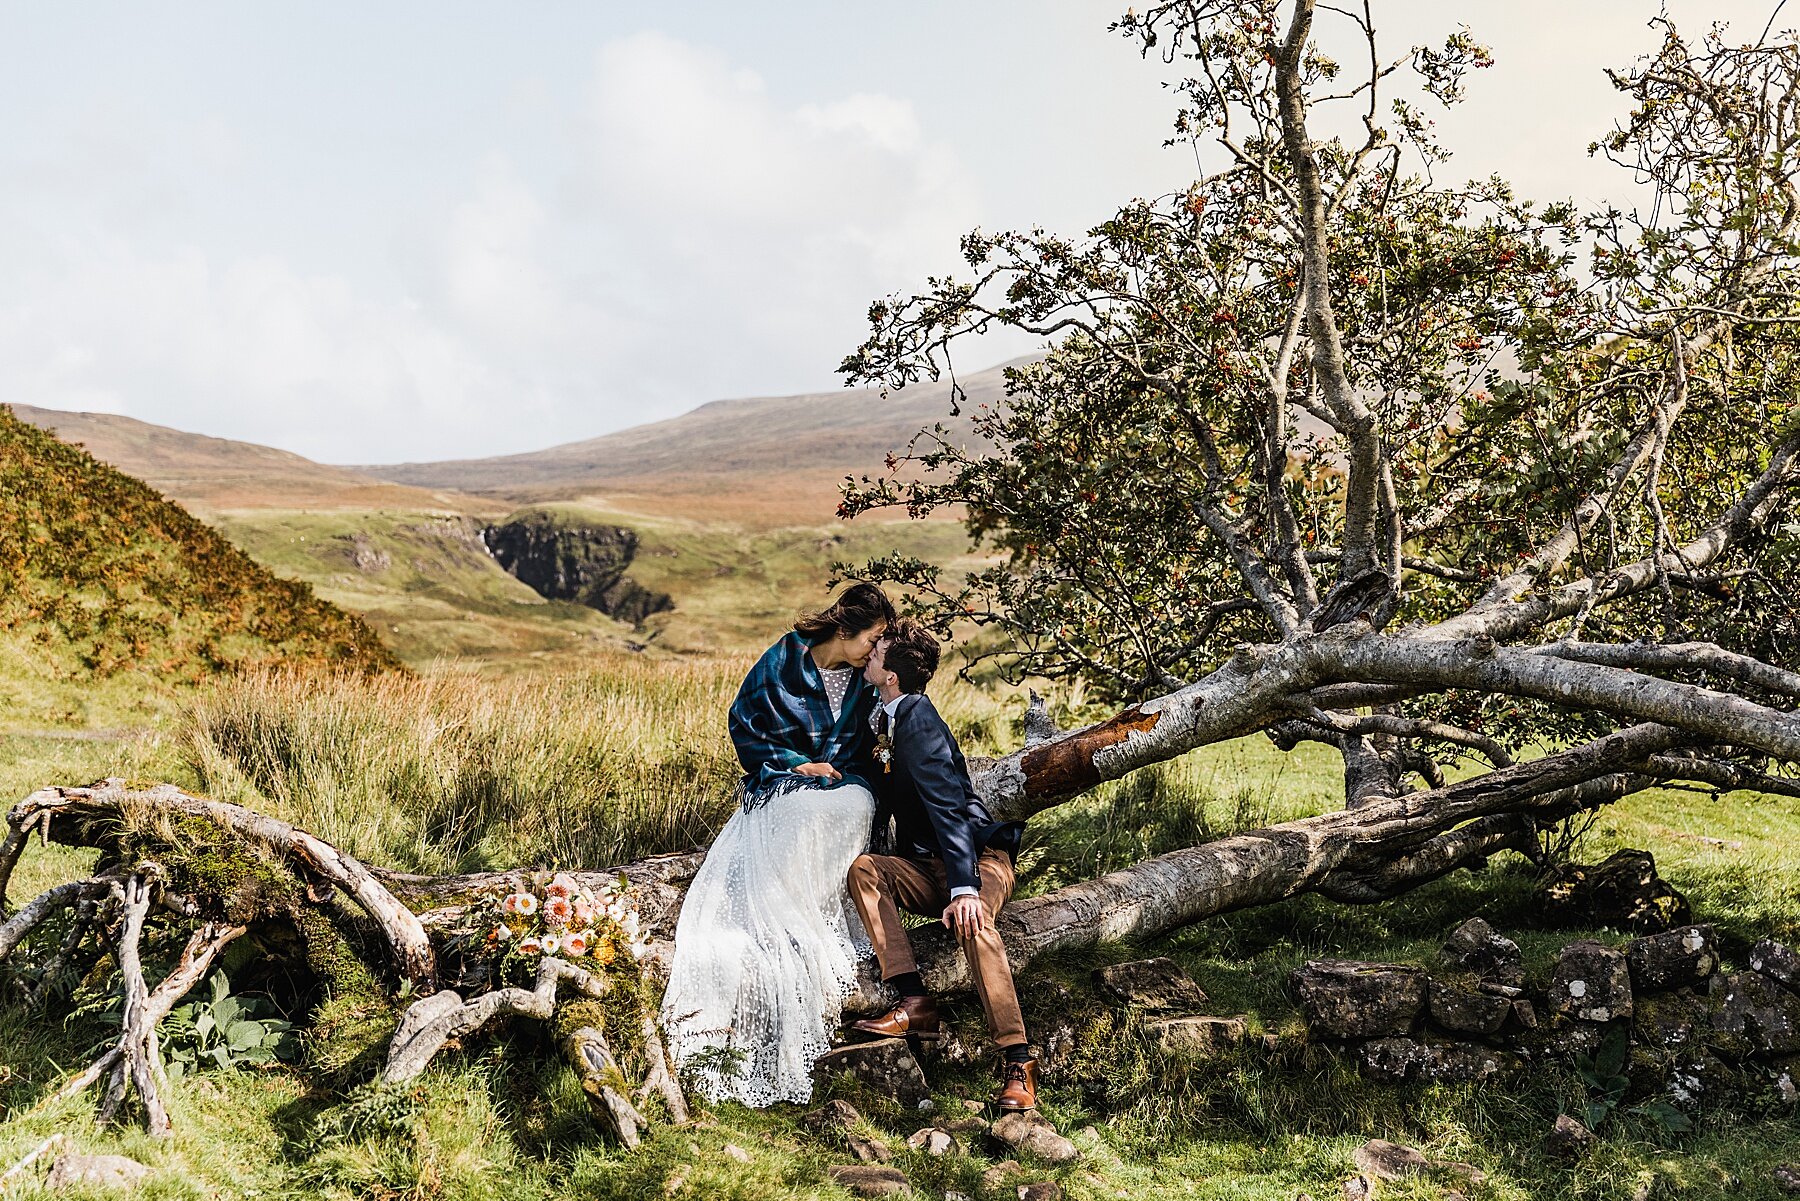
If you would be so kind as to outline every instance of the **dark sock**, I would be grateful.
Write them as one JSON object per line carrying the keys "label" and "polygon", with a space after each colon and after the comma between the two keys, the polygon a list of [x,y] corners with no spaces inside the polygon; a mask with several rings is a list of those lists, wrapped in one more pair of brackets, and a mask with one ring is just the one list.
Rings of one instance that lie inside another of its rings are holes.
{"label": "dark sock", "polygon": [[899,974],[888,979],[887,983],[895,987],[903,998],[918,997],[927,995],[920,972],[915,971]]}
{"label": "dark sock", "polygon": [[1029,1044],[1019,1044],[1002,1048],[1006,1063],[1026,1063],[1035,1058]]}

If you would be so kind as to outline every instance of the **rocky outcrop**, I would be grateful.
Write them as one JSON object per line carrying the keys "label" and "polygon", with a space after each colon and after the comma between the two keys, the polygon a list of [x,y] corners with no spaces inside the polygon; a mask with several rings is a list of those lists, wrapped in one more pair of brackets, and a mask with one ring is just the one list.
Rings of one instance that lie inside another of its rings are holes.
{"label": "rocky outcrop", "polygon": [[1290,981],[1311,1027],[1325,1036],[1342,1039],[1368,1038],[1410,1034],[1426,1005],[1428,978],[1419,968],[1402,965],[1341,960],[1312,960],[1291,972]]}
{"label": "rocky outcrop", "polygon": [[1148,1012],[1193,1011],[1206,1004],[1208,999],[1201,987],[1167,957],[1159,957],[1105,966],[1096,971],[1096,977],[1102,989],[1120,1002]]}
{"label": "rocky outcrop", "polygon": [[[1515,1074],[1532,1061],[1567,1060],[1616,1089],[1608,1102],[1659,1100],[1685,1110],[1751,1089],[1788,1107],[1800,1102],[1800,992],[1790,986],[1800,975],[1800,954],[1770,939],[1754,944],[1745,971],[1721,971],[1717,933],[1708,925],[1691,925],[1639,937],[1618,948],[1583,939],[1562,947],[1542,991],[1530,990],[1516,946],[1476,918],[1452,933],[1439,959],[1453,974],[1437,978],[1412,965],[1329,960],[1311,960],[1290,974],[1289,983],[1304,1012],[1310,1037],[1355,1060],[1365,1078],[1394,1084],[1419,1081],[1478,1081]],[[1617,1065],[1599,1070],[1611,1055]]]}
{"label": "rocky outcrop", "polygon": [[669,595],[648,590],[625,575],[638,550],[638,534],[626,527],[575,522],[549,512],[533,511],[513,516],[503,523],[486,527],[482,533],[484,543],[501,567],[547,599],[574,601],[640,627],[649,616],[675,608]]}
{"label": "rocky outcrop", "polygon": [[906,1108],[924,1108],[929,1104],[930,1090],[924,1075],[905,1038],[887,1038],[837,1047],[818,1059],[814,1071],[823,1082],[846,1071],[873,1091],[891,1098]]}
{"label": "rocky outcrop", "polygon": [[1624,848],[1597,865],[1566,864],[1558,867],[1533,896],[1537,922],[1548,927],[1613,928],[1641,933],[1661,932],[1691,922],[1691,906],[1684,896],[1658,876],[1651,852]]}

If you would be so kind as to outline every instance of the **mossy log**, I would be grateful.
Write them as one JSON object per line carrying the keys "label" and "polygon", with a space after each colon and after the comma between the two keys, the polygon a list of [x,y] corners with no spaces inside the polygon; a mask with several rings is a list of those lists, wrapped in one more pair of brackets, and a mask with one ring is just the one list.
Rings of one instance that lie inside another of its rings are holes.
{"label": "mossy log", "polygon": [[[102,870],[93,877],[51,887],[0,924],[0,967],[40,926],[73,909],[78,915],[50,960],[67,956],[70,941],[95,935],[119,967],[125,991],[120,1037],[114,1045],[57,1091],[56,1100],[71,1097],[109,1076],[98,1117],[111,1122],[134,1091],[152,1135],[169,1133],[156,1028],[208,971],[221,951],[257,923],[286,923],[290,944],[297,928],[308,968],[334,986],[387,977],[415,995],[389,1041],[383,1079],[398,1082],[416,1077],[442,1047],[509,1016],[549,1021],[559,1014],[559,987],[588,1000],[608,998],[609,978],[551,957],[541,961],[533,988],[503,988],[468,998],[440,985],[430,931],[445,935],[457,930],[473,897],[527,887],[525,873],[491,873],[445,881],[377,871],[308,833],[239,806],[198,798],[166,784],[140,790],[111,779],[88,788],[45,788],[12,808],[0,879],[7,878],[32,830],[60,843],[100,849]],[[629,1033],[643,1042],[633,1055],[648,1065],[635,1095],[605,1034],[606,1017],[562,1023],[558,1040],[604,1126],[630,1147],[649,1124],[640,1102],[658,1096],[675,1122],[687,1121],[687,1107],[651,1015],[628,989]],[[158,910],[196,923],[175,965],[153,990],[145,980],[142,951],[148,916]],[[692,867],[668,857],[634,870],[634,899],[640,895],[651,919],[670,922]],[[384,962],[365,963],[337,930],[330,911],[341,889],[380,935],[370,946]],[[589,883],[616,882],[615,872],[582,873]],[[220,833],[242,845],[237,854],[219,851]],[[424,912],[416,913],[381,881],[383,876]],[[144,854],[130,869],[120,863]]]}

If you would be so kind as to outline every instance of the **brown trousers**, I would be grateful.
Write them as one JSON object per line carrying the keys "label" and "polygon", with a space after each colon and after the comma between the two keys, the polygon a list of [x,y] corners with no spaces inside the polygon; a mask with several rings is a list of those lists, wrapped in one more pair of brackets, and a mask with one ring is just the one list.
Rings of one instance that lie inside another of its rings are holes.
{"label": "brown trousers", "polygon": [[[916,960],[898,910],[939,918],[951,899],[942,860],[863,854],[854,861],[848,873],[848,888],[875,950],[884,980],[917,970]],[[1028,1042],[1006,951],[998,932],[990,926],[974,936],[960,941],[995,1044],[1001,1048]],[[1010,857],[1003,851],[988,849],[978,858],[979,894],[990,916],[997,916],[1014,888],[1014,871]]]}

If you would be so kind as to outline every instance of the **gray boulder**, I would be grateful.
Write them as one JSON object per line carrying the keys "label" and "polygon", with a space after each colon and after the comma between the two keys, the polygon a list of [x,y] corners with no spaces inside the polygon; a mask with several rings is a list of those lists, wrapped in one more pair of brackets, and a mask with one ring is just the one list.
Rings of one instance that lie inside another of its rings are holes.
{"label": "gray boulder", "polygon": [[1598,1137],[1583,1124],[1569,1115],[1563,1114],[1558,1116],[1545,1142],[1546,1149],[1553,1157],[1566,1161],[1573,1161],[1582,1158],[1598,1144]]}
{"label": "gray boulder", "polygon": [[961,1150],[961,1146],[951,1132],[941,1127],[925,1127],[907,1138],[907,1146],[914,1151],[919,1151],[933,1157],[940,1157]]}
{"label": "gray boulder", "polygon": [[1779,984],[1791,990],[1800,991],[1800,953],[1770,939],[1764,939],[1755,944],[1751,949],[1748,960],[1751,969],[1764,975]]}
{"label": "gray boulder", "polygon": [[1405,1037],[1385,1037],[1364,1041],[1358,1049],[1359,1068],[1366,1078],[1391,1083],[1410,1081],[1470,1082],[1502,1075],[1517,1064],[1512,1056],[1489,1048],[1466,1044],[1423,1040]]}
{"label": "gray boulder", "polygon": [[1560,954],[1548,991],[1548,1003],[1553,1011],[1588,1021],[1605,1022],[1631,1015],[1633,995],[1626,956],[1593,940],[1580,940],[1565,947]]}
{"label": "gray boulder", "polygon": [[1705,999],[1687,992],[1671,992],[1648,996],[1640,996],[1635,999],[1632,1023],[1635,1040],[1646,1047],[1678,1049],[1703,1045],[1710,1027],[1710,1007]]}
{"label": "gray boulder", "polygon": [[1095,973],[1101,988],[1121,1003],[1149,1012],[1193,1012],[1207,1005],[1208,997],[1198,984],[1171,959],[1164,956],[1102,967]]}
{"label": "gray boulder", "polygon": [[861,1197],[911,1196],[912,1191],[905,1175],[897,1169],[883,1166],[859,1164],[828,1167],[827,1172],[832,1180],[849,1191]]}
{"label": "gray boulder", "polygon": [[1713,928],[1709,925],[1690,925],[1633,940],[1626,948],[1626,956],[1634,993],[1657,991],[1701,984],[1710,977],[1719,964]]}
{"label": "gray boulder", "polygon": [[1050,1122],[1035,1110],[1008,1112],[995,1121],[989,1131],[990,1137],[1004,1152],[1024,1153],[1053,1164],[1067,1163],[1079,1158],[1080,1152],[1071,1141],[1059,1134]]}
{"label": "gray boulder", "polygon": [[1417,1149],[1381,1139],[1371,1139],[1353,1152],[1353,1162],[1360,1172],[1369,1177],[1392,1182],[1424,1173],[1430,1165],[1426,1156]]}
{"label": "gray boulder", "polygon": [[923,1072],[904,1038],[889,1038],[838,1047],[820,1057],[815,1066],[815,1074],[825,1079],[846,1071],[874,1091],[891,1097],[907,1108],[919,1108],[929,1101],[930,1090]]}
{"label": "gray boulder", "polygon": [[1456,971],[1470,973],[1480,980],[1510,988],[1522,988],[1525,982],[1522,953],[1515,942],[1495,932],[1489,923],[1480,918],[1470,918],[1450,934],[1440,951],[1445,963]]}
{"label": "gray boulder", "polygon": [[1289,974],[1289,981],[1314,1033],[1332,1038],[1368,1038],[1408,1034],[1415,1029],[1426,1004],[1427,976],[1418,968],[1402,965],[1343,960],[1309,961]]}
{"label": "gray boulder", "polygon": [[[1800,1052],[1800,998],[1755,970],[1715,976],[1711,988],[1712,1024],[1716,1033],[1729,1039],[1740,1035],[1751,1054],[1784,1055]],[[1730,1041],[1721,1041],[1718,1045],[1727,1050],[1733,1049]]]}
{"label": "gray boulder", "polygon": [[1686,898],[1657,875],[1653,856],[1645,850],[1620,850],[1598,865],[1565,864],[1554,871],[1533,896],[1534,917],[1543,925],[1582,928],[1608,927],[1645,933],[1667,930],[1691,922],[1691,908]]}
{"label": "gray boulder", "polygon": [[1668,1076],[1669,1097],[1679,1106],[1690,1107],[1739,1091],[1740,1083],[1736,1074],[1724,1061],[1704,1048],[1695,1048],[1689,1053],[1678,1057],[1671,1066]]}
{"label": "gray boulder", "polygon": [[1188,1016],[1160,1020],[1149,1023],[1147,1029],[1162,1050],[1169,1054],[1202,1057],[1233,1049],[1241,1045],[1245,1040],[1247,1029],[1244,1019],[1236,1017]]}
{"label": "gray boulder", "polygon": [[1515,1002],[1505,997],[1481,992],[1468,985],[1431,979],[1429,987],[1428,1011],[1433,1024],[1447,1032],[1493,1035],[1500,1030],[1513,1010]]}
{"label": "gray boulder", "polygon": [[152,1173],[150,1168],[126,1156],[101,1154],[93,1155],[66,1153],[59,1156],[52,1165],[44,1183],[45,1192],[56,1192],[74,1188],[133,1191]]}

